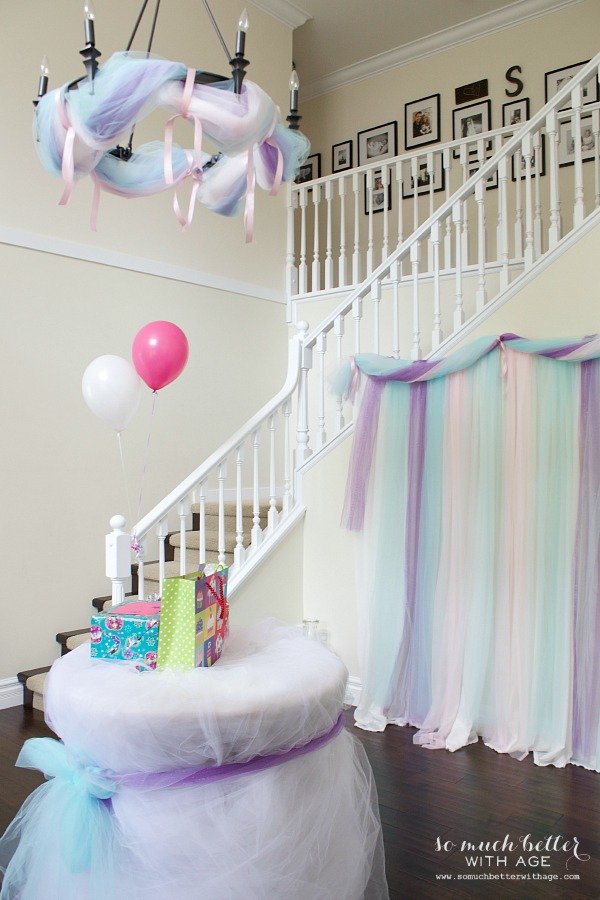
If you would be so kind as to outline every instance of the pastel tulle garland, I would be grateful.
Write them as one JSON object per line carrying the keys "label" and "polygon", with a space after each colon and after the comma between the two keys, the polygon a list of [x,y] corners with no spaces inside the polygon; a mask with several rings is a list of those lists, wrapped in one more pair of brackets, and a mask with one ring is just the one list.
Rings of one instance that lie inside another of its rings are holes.
{"label": "pastel tulle garland", "polygon": [[[42,97],[36,109],[33,128],[36,150],[46,171],[65,180],[65,188],[60,203],[67,204],[77,181],[90,174],[97,186],[91,225],[95,228],[98,196],[101,190],[132,199],[175,188],[189,177],[194,182],[187,216],[180,210],[176,195],[173,202],[176,214],[184,229],[190,224],[196,200],[219,215],[236,215],[245,204],[247,237],[251,240],[255,183],[271,193],[276,193],[281,183],[292,179],[309,152],[309,141],[299,132],[283,127],[279,110],[269,96],[252,81],[244,81],[241,94],[234,94],[232,79],[209,85],[194,83],[196,72],[179,63],[144,54],[124,52],[115,53],[96,73],[92,91],[86,78],[70,90],[68,83]],[[164,139],[139,146],[127,161],[111,154],[121,136],[128,137],[134,125],[158,107],[165,109],[169,114]],[[193,124],[194,141],[192,149],[183,149],[173,142],[173,123],[180,116]],[[205,138],[212,144],[210,154],[201,148]]]}
{"label": "pastel tulle garland", "polygon": [[344,524],[362,533],[363,567],[361,603],[366,604],[362,695],[355,719],[362,728],[381,730],[389,723],[418,725],[415,743],[454,750],[481,737],[493,748],[521,758],[532,750],[536,763],[562,765],[572,762],[600,770],[600,339],[531,341],[510,334],[476,341],[449,357],[413,363],[360,354],[342,372],[335,388],[338,393],[361,393],[344,510]]}

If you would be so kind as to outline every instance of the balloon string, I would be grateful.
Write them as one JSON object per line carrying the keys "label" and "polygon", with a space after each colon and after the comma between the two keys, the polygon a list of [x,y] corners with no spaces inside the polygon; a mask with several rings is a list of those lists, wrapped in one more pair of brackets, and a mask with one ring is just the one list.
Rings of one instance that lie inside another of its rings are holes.
{"label": "balloon string", "polygon": [[128,487],[128,482],[124,459],[121,437],[121,432],[118,430],[117,435],[119,451],[124,482],[127,505],[129,520],[131,523],[132,515],[132,511],[130,495]]}
{"label": "balloon string", "polygon": [[150,422],[144,456],[144,461],[142,475],[138,505],[136,521],[139,521],[144,487],[148,461],[151,436],[155,413],[156,400],[157,396],[157,391],[155,390],[153,394]]}

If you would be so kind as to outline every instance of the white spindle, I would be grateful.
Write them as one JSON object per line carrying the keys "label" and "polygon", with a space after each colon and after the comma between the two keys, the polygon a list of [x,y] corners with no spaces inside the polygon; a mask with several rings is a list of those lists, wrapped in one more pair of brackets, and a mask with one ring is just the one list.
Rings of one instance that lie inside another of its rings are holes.
{"label": "white spindle", "polygon": [[201,482],[199,486],[199,569],[206,563],[206,494],[205,492],[206,482]]}
{"label": "white spindle", "polygon": [[573,110],[571,122],[572,126],[572,134],[574,137],[574,197],[573,228],[581,225],[585,217],[585,211],[583,177],[582,153],[581,142],[581,120],[582,98],[582,88],[580,84],[574,87],[571,93],[571,99]]}
{"label": "white spindle", "polygon": [[462,249],[461,233],[462,231],[462,212],[463,204],[457,201],[452,208],[452,218],[455,229],[456,239],[456,258],[455,291],[454,331],[458,330],[464,322],[463,293],[463,284],[462,280],[463,272]]}
{"label": "white spindle", "polygon": [[187,518],[190,507],[188,498],[184,498],[179,504],[180,536],[180,575],[186,574],[186,560],[187,528]]}
{"label": "white spindle", "polygon": [[333,252],[332,243],[333,239],[332,234],[332,200],[333,182],[328,180],[325,184],[326,216],[326,247],[325,270],[325,289],[330,291],[333,286]]}
{"label": "white spindle", "polygon": [[362,297],[358,297],[353,301],[352,308],[352,314],[354,321],[354,334],[355,338],[354,343],[354,350],[355,354],[361,353],[361,331],[362,309]]}
{"label": "white spindle", "polygon": [[[434,212],[435,171],[434,156],[434,152],[427,152],[427,169],[429,188],[428,194],[429,198],[429,216],[431,217]],[[428,249],[427,256],[428,260],[427,265],[427,272],[433,272],[433,246],[430,232],[428,242]]]}
{"label": "white spindle", "polygon": [[549,203],[549,222],[548,237],[549,249],[553,249],[561,238],[561,232],[560,209],[558,145],[559,141],[558,124],[556,110],[551,110],[546,117],[546,129],[548,144],[550,196]]}
{"label": "white spindle", "polygon": [[440,292],[440,221],[435,221],[432,226],[431,235],[431,243],[433,250],[433,276],[434,300],[433,307],[434,311],[432,337],[432,350],[435,350],[440,344],[442,340],[441,315]]}
{"label": "white spindle", "polygon": [[373,312],[373,352],[380,354],[380,313],[381,291],[381,279],[376,279],[371,286],[371,297]]}
{"label": "white spindle", "polygon": [[367,261],[367,276],[371,275],[373,271],[373,227],[373,188],[374,172],[370,168],[365,175],[365,185],[367,201],[368,223]]}
{"label": "white spindle", "polygon": [[383,218],[383,228],[382,245],[381,262],[385,261],[389,254],[389,222],[388,199],[390,187],[390,178],[389,167],[383,164],[381,172],[382,184],[384,195]]}
{"label": "white spindle", "polygon": [[360,247],[360,182],[358,173],[354,172],[352,175],[352,185],[354,197],[354,244],[352,262],[352,274],[353,284],[357,284],[361,282]]}
{"label": "white spindle", "polygon": [[417,360],[421,358],[420,342],[419,299],[419,274],[420,252],[420,244],[417,241],[410,246],[410,258],[412,275],[413,295],[413,338],[411,354],[413,360]]}
{"label": "white spindle", "polygon": [[227,474],[227,460],[223,459],[219,465],[218,470],[218,508],[219,512],[218,521],[218,564],[224,566],[226,562],[225,523],[224,488]]}
{"label": "white spindle", "polygon": [[499,161],[498,170],[498,210],[497,243],[499,250],[498,255],[501,262],[500,275],[500,285],[501,289],[505,289],[509,283],[509,255],[508,232],[508,202],[507,197],[508,163],[506,157],[502,157]]}
{"label": "white spindle", "polygon": [[521,260],[523,256],[523,238],[522,234],[523,228],[522,182],[521,174],[524,161],[521,147],[514,155],[512,160],[513,172],[513,177],[515,181],[515,211],[514,234],[514,259]]}
{"label": "white spindle", "polygon": [[397,260],[391,264],[389,277],[392,285],[393,298],[392,305],[393,322],[392,329],[392,354],[395,359],[400,358],[400,335],[399,312],[399,291],[400,265]]}
{"label": "white spindle", "polygon": [[319,362],[319,369],[318,376],[319,380],[318,395],[317,437],[317,446],[322,447],[326,444],[325,409],[325,357],[327,349],[327,335],[322,331],[316,340],[316,350]]}
{"label": "white spindle", "polygon": [[418,204],[418,190],[419,186],[418,182],[419,166],[419,160],[416,156],[411,159],[411,185],[413,193],[413,230],[417,229],[419,223]]}
{"label": "white spindle", "polygon": [[319,243],[320,239],[319,230],[319,207],[321,195],[321,185],[315,185],[312,191],[313,215],[313,258],[311,270],[311,290],[314,292],[319,291],[321,286],[320,271],[320,264]]}
{"label": "white spindle", "polygon": [[346,195],[346,178],[342,176],[339,180],[340,214],[340,250],[338,264],[338,280],[339,286],[345,286],[347,283],[347,269],[346,246],[346,209],[345,205]]}
{"label": "white spindle", "polygon": [[274,531],[277,525],[279,516],[277,508],[276,481],[276,439],[277,419],[275,413],[269,417],[268,424],[270,440],[269,482],[269,507],[267,521],[267,526],[270,533]]}
{"label": "white spindle", "polygon": [[308,282],[307,249],[306,213],[307,205],[307,189],[304,187],[300,189],[299,198],[301,213],[300,252],[299,277],[299,291],[302,295],[307,292]]}
{"label": "white spindle", "polygon": [[298,194],[289,184],[287,196],[287,235],[286,258],[286,286],[288,301],[288,324],[292,323],[291,305],[290,298],[298,293],[298,270],[296,266],[295,253],[295,230],[294,226],[295,212],[298,202]]}
{"label": "white spindle", "polygon": [[[397,227],[398,231],[397,244],[398,248],[402,244],[404,227],[403,222],[403,210],[404,206],[403,199],[403,169],[401,161],[397,161],[395,166],[398,204],[397,202],[398,212],[398,220]],[[398,277],[401,277],[401,262]]]}
{"label": "white spindle", "polygon": [[158,540],[159,562],[159,591],[162,596],[162,587],[165,576],[165,542],[168,532],[168,517],[165,517],[160,520],[157,526],[156,532]]}
{"label": "white spindle", "polygon": [[[465,199],[462,203],[461,219],[462,221],[462,229],[460,235],[456,233],[456,239],[461,241],[461,258],[463,266],[467,266],[469,257],[468,254],[468,209],[467,202]],[[469,179],[470,151],[470,145],[464,143],[460,145],[460,162],[462,170],[462,182],[463,184]]]}
{"label": "white spindle", "polygon": [[236,568],[243,564],[245,557],[243,526],[243,495],[242,491],[243,477],[244,444],[240,444],[236,449],[236,544],[234,550],[234,564]]}
{"label": "white spindle", "polygon": [[[339,315],[335,318],[334,327],[334,334],[336,342],[336,359],[338,367],[341,365],[343,357],[343,341],[345,325],[345,320],[343,315]],[[342,430],[345,424],[343,409],[344,402],[342,396],[336,396],[336,427],[338,432]]]}
{"label": "white spindle", "polygon": [[[452,269],[452,226],[451,217],[447,215],[444,238],[444,269]],[[443,152],[444,183],[445,185],[445,200],[448,201],[450,197],[451,186],[450,181],[450,172],[452,161],[451,148],[445,148]]]}
{"label": "white spindle", "polygon": [[485,223],[485,185],[482,178],[475,184],[475,197],[477,208],[477,218],[478,228],[477,243],[478,265],[478,285],[476,295],[476,308],[478,312],[483,309],[487,300],[486,283],[486,246]]}
{"label": "white spindle", "polygon": [[[525,186],[525,237],[524,260],[525,271],[529,269],[534,261],[533,207],[532,186],[532,160],[533,148],[531,134],[526,134],[523,139],[522,144],[522,156],[525,167],[525,176],[524,180]],[[522,177],[522,170],[519,170],[517,177],[519,183]],[[539,159],[537,163],[539,166]]]}
{"label": "white spindle", "polygon": [[[295,460],[296,467],[301,466],[312,453],[309,444],[308,390],[308,374],[312,366],[312,347],[302,346],[298,395],[297,432],[296,438],[297,444]],[[301,322],[298,327],[304,337],[309,325],[305,322]]]}
{"label": "white spindle", "polygon": [[543,154],[542,153],[542,135],[538,130],[533,137],[533,144],[534,158],[536,162],[536,177],[534,183],[535,206],[534,221],[533,225],[534,233],[534,258],[539,259],[542,254],[543,245],[542,234],[542,212],[541,189],[541,178]]}
{"label": "white spindle", "polygon": [[284,404],[282,409],[283,413],[284,427],[284,481],[282,507],[282,512],[284,516],[291,511],[293,498],[292,495],[290,431],[291,403],[288,399]]}

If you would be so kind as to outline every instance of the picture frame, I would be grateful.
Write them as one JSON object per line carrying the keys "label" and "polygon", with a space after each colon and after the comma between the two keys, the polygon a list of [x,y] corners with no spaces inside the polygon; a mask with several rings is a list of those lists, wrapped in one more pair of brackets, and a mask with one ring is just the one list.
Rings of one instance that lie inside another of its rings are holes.
{"label": "picture frame", "polygon": [[[385,197],[386,191],[385,187],[382,182],[381,174],[381,170],[373,170],[373,177],[372,202],[372,214],[382,212],[386,206],[386,201]],[[368,178],[367,173],[364,176],[364,211],[368,216],[370,207],[369,199]],[[391,183],[387,185],[387,207],[388,211],[392,209],[391,192]]]}
{"label": "picture frame", "polygon": [[511,126],[518,127],[530,118],[530,101],[528,97],[524,97],[504,104],[502,106],[502,123],[503,127]]}
{"label": "picture frame", "polygon": [[397,155],[397,122],[393,121],[359,132],[357,136],[358,152],[358,162],[359,166],[376,161],[390,159]]}
{"label": "picture frame", "polygon": [[[540,159],[536,158],[536,154],[534,149],[534,155],[532,160],[531,173],[531,177],[544,176],[545,174],[545,136],[542,132],[541,136]],[[512,180],[517,181],[516,166],[516,155],[513,155],[511,163],[512,167]],[[523,157],[521,157],[521,169],[520,178],[523,179],[526,177],[525,164]]]}
{"label": "picture frame", "polygon": [[[485,184],[486,190],[492,190],[498,188],[498,169],[495,169],[490,176],[486,179]],[[469,166],[468,175],[469,178],[475,174],[479,170],[480,166],[477,162],[473,161]]]}
{"label": "picture frame", "polygon": [[300,165],[298,174],[295,180],[296,185],[311,181],[317,178],[321,177],[321,153],[315,153],[308,156],[304,162]]}
{"label": "picture frame", "polygon": [[[571,120],[567,120],[559,123],[559,134],[558,157],[559,166],[562,167],[574,165],[575,161],[574,144],[572,130],[573,124]],[[593,131],[591,115],[581,116],[581,123],[582,161],[586,162],[594,159],[597,151],[596,144],[596,136]]]}
{"label": "picture frame", "polygon": [[353,162],[353,140],[348,140],[339,143],[332,146],[332,173],[343,171],[352,168]]}
{"label": "picture frame", "polygon": [[[491,128],[491,99],[485,99],[469,105],[453,109],[453,140],[459,140],[463,138],[472,136],[474,141],[482,134],[488,132]],[[458,150],[454,150],[453,155],[457,159],[460,154]],[[469,152],[476,153],[476,146]],[[485,149],[490,149],[489,144]]]}
{"label": "picture frame", "polygon": [[[558,69],[545,73],[545,102],[548,102],[564,86],[564,82],[574,77],[589,60],[585,61]],[[590,79],[583,87],[583,95],[582,100],[584,105],[596,102],[599,98],[598,93],[598,84],[596,75],[592,75]],[[560,110],[570,109],[570,103],[568,103]]]}
{"label": "picture frame", "polygon": [[[418,159],[417,190],[417,196],[429,194],[431,190],[431,181],[427,167],[427,156]],[[445,190],[445,177],[442,153],[435,153],[434,158],[433,181],[433,193]],[[411,161],[407,160],[402,163],[402,198],[406,199],[414,197],[414,188]]]}
{"label": "picture frame", "polygon": [[405,108],[405,149],[409,150],[427,144],[439,142],[441,133],[440,124],[440,94],[436,93],[424,98],[406,103]]}

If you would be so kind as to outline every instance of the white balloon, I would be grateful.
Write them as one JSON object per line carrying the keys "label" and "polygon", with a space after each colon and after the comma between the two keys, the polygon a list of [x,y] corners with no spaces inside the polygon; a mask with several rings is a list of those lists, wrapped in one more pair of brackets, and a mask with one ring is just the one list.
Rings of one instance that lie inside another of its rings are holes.
{"label": "white balloon", "polygon": [[112,355],[104,355],[94,360],[85,370],[82,381],[82,390],[85,401],[92,412],[106,424],[118,432],[124,430],[130,422],[138,408],[141,395],[141,380],[132,364],[126,359]]}

